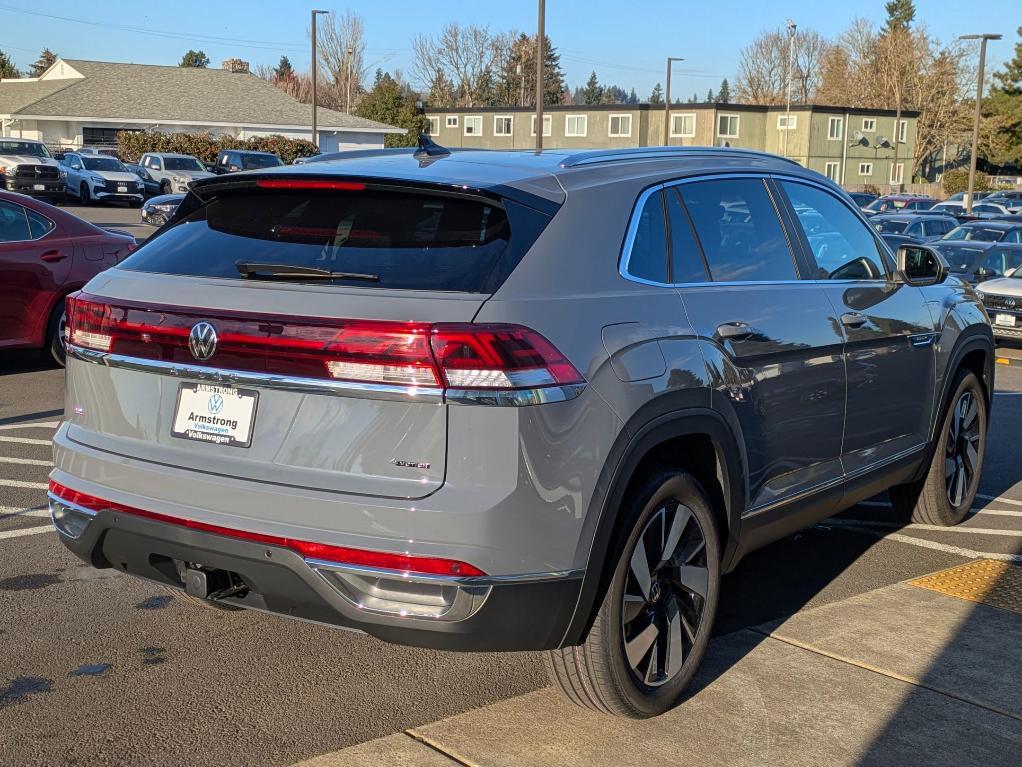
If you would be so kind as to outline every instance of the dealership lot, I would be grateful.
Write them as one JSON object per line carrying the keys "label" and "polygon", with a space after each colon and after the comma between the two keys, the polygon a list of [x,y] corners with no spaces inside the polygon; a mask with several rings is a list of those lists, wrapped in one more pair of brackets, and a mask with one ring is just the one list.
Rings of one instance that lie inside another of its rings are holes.
{"label": "dealership lot", "polygon": [[[546,679],[538,656],[530,654],[470,655],[395,647],[364,636],[254,613],[227,613],[195,606],[121,574],[84,567],[61,547],[50,527],[44,505],[51,437],[63,412],[62,371],[43,366],[33,354],[0,357],[0,629],[0,763],[288,764],[354,745],[411,730],[470,751],[471,732],[505,722],[502,736],[508,750],[527,732],[535,750],[554,743],[564,732],[530,727],[535,717],[564,717],[573,728],[590,728],[590,716],[568,710],[542,690]],[[767,645],[747,654],[740,647],[749,630],[797,616],[824,615],[827,625],[845,625],[851,618],[817,611],[855,608],[852,616],[877,609],[895,584],[979,558],[1022,564],[1022,474],[1014,438],[1022,428],[1022,369],[1000,366],[979,511],[958,528],[946,530],[890,522],[880,499],[755,553],[727,578],[708,668],[719,684],[746,682],[766,690],[785,674],[803,674],[798,657]],[[1019,672],[1002,653],[989,651],[985,673],[1008,679]],[[979,730],[991,728],[989,708],[966,706],[955,714]],[[874,695],[876,690],[844,679],[835,669],[834,681],[849,695]],[[731,755],[754,760],[758,747],[752,738]],[[475,720],[446,719],[480,706]],[[935,760],[941,743],[920,744]],[[890,728],[907,715],[895,705]],[[708,705],[699,697],[691,703],[696,713]],[[118,208],[88,209],[116,217]],[[523,760],[538,758],[535,752],[518,752]],[[743,661],[731,671],[729,658]],[[903,726],[919,726],[910,716]],[[917,644],[908,634],[904,646]]]}

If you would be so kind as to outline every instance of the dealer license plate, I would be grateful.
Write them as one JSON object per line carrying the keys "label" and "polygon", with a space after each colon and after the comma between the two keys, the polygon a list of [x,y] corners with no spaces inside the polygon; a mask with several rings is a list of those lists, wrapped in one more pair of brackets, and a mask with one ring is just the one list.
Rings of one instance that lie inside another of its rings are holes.
{"label": "dealer license plate", "polygon": [[45,185],[43,184],[34,184],[33,186],[33,190],[40,191],[44,191],[45,189]]}
{"label": "dealer license plate", "polygon": [[179,438],[245,448],[250,447],[258,392],[214,384],[182,383],[179,387],[171,435]]}
{"label": "dealer license plate", "polygon": [[1015,327],[1016,323],[1016,318],[1014,315],[1006,314],[995,314],[995,324],[999,326]]}
{"label": "dealer license plate", "polygon": [[119,186],[117,187],[118,193],[126,193],[127,191],[127,187],[125,186]]}

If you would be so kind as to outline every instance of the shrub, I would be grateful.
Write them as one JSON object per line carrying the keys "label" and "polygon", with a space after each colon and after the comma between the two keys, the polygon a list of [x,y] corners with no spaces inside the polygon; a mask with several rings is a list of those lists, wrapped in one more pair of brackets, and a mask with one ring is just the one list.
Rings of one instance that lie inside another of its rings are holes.
{"label": "shrub", "polygon": [[221,150],[233,149],[274,152],[288,165],[297,157],[308,157],[317,154],[317,147],[309,140],[292,138],[277,134],[240,139],[227,134],[215,136],[209,133],[164,133],[152,130],[137,132],[121,131],[118,135],[118,152],[123,161],[134,163],[146,152],[170,152],[192,155],[204,162],[213,163]]}
{"label": "shrub", "polygon": [[[967,192],[969,171],[967,168],[948,170],[942,177],[942,181],[945,194],[948,196],[961,192]],[[985,174],[981,173],[977,171],[975,179],[975,191],[988,191],[991,189],[989,177]]]}

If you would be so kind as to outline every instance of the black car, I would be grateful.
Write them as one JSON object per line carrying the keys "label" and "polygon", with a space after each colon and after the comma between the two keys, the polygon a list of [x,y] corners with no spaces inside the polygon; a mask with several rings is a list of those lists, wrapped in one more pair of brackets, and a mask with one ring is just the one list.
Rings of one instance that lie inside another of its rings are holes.
{"label": "black car", "polygon": [[145,202],[141,211],[141,218],[143,222],[156,226],[162,226],[171,218],[184,198],[185,194],[170,194],[155,196]]}
{"label": "black car", "polygon": [[283,161],[275,154],[267,152],[235,150],[223,150],[219,154],[215,163],[210,169],[213,173],[222,174],[246,170],[254,170],[272,168],[284,165]]}
{"label": "black car", "polygon": [[1022,243],[1022,224],[1013,221],[991,220],[977,220],[957,226],[941,238],[942,241],[953,241],[957,240],[987,242],[998,242],[1008,244],[1017,244]]}
{"label": "black car", "polygon": [[1011,275],[1018,267],[1022,266],[1022,244],[1006,244],[977,241],[943,241],[934,245],[949,264],[950,272],[973,284]]}
{"label": "black car", "polygon": [[870,222],[881,235],[895,234],[903,236],[906,241],[899,244],[927,242],[941,238],[959,225],[956,219],[950,216],[941,214],[915,213],[890,213],[876,214],[870,218]]}
{"label": "black car", "polygon": [[850,192],[849,195],[854,202],[861,208],[867,206],[878,199],[878,195],[865,192]]}

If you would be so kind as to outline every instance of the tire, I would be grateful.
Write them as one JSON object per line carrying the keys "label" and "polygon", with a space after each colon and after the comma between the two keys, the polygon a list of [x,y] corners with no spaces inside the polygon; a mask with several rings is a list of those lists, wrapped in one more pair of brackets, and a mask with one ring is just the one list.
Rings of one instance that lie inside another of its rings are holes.
{"label": "tire", "polygon": [[946,526],[956,525],[966,517],[977,494],[984,460],[988,422],[986,396],[975,374],[963,369],[955,377],[930,465],[925,476],[919,481],[890,488],[889,495],[895,512],[903,518],[919,523]]}
{"label": "tire", "polygon": [[91,199],[89,190],[88,185],[84,182],[82,182],[79,188],[79,197],[81,202],[83,206],[91,204]]}
{"label": "tire", "polygon": [[143,199],[132,199],[129,204],[131,208],[140,209],[143,205]]}
{"label": "tire", "polygon": [[46,347],[50,355],[56,363],[62,367],[66,365],[66,356],[64,339],[63,335],[66,318],[65,300],[62,296],[51,312],[47,327]]}
{"label": "tire", "polygon": [[214,600],[201,598],[187,593],[183,589],[164,584],[157,584],[169,593],[175,597],[196,605],[200,605],[206,608],[227,612],[235,612],[245,610],[242,607],[228,604]]}
{"label": "tire", "polygon": [[631,491],[623,506],[624,526],[613,550],[617,552],[613,574],[589,632],[581,645],[548,651],[545,660],[550,681],[573,703],[599,712],[638,719],[661,715],[679,701],[705,654],[717,607],[720,585],[720,552],[717,525],[709,500],[699,483],[688,473],[662,466],[652,471]]}

